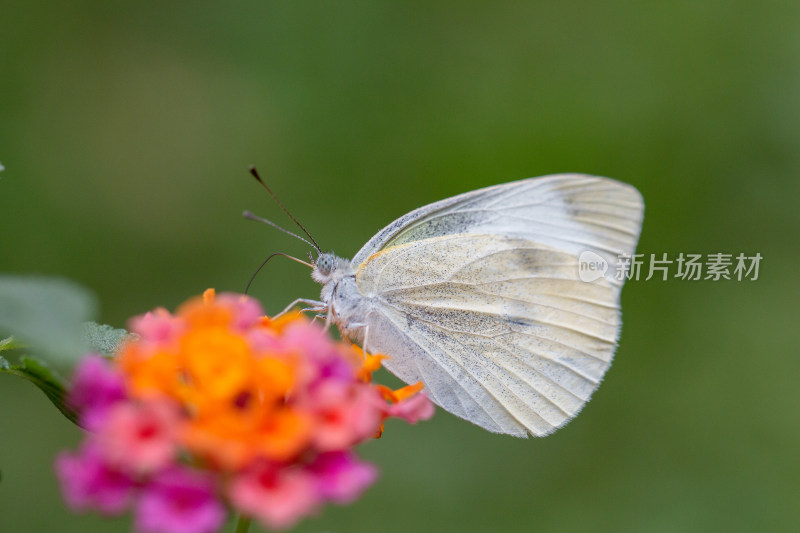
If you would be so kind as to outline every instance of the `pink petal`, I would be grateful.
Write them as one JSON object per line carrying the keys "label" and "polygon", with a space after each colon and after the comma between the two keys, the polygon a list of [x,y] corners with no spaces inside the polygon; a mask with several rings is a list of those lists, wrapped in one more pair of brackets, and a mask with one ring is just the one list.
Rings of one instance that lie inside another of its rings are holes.
{"label": "pink petal", "polygon": [[321,494],[325,499],[341,504],[351,503],[357,499],[365,489],[371,485],[378,477],[377,468],[372,465],[358,460],[354,454],[347,452],[332,452],[319,455],[309,468],[316,480]]}
{"label": "pink petal", "polygon": [[226,516],[225,508],[216,497],[213,475],[183,468],[175,467],[164,472],[143,488],[136,510],[135,524],[138,531],[142,533],[212,533],[218,530],[224,523]]}
{"label": "pink petal", "polygon": [[326,382],[322,382],[313,389],[305,400],[306,407],[316,415],[315,431],[313,436],[314,444],[319,451],[332,451],[345,449],[373,436],[380,428],[385,403],[380,398],[377,392],[368,385],[355,381],[348,383],[335,380]]}
{"label": "pink petal", "polygon": [[180,418],[177,409],[167,400],[136,404],[127,402],[118,404],[111,409],[106,422],[97,434],[97,441],[101,451],[108,462],[118,468],[135,474],[153,472],[159,470],[171,463],[175,456]]}
{"label": "pink petal", "polygon": [[302,322],[296,322],[286,327],[283,333],[283,340],[287,349],[293,350],[301,353],[306,357],[322,360],[340,357],[333,340],[325,333],[322,327],[312,323]]}
{"label": "pink petal", "polygon": [[381,397],[377,390],[368,385],[359,383],[357,386],[353,408],[351,413],[356,440],[357,443],[372,437],[380,430],[385,406],[385,402]]}
{"label": "pink petal", "polygon": [[94,430],[101,426],[108,412],[109,408],[126,397],[123,378],[102,356],[95,354],[90,354],[81,360],[73,375],[72,383],[68,398],[68,404],[79,413],[81,425],[86,429]]}
{"label": "pink petal", "polygon": [[163,308],[159,308],[154,311],[146,313],[132,318],[129,323],[129,327],[132,332],[138,334],[143,342],[147,344],[160,343],[166,343],[174,340],[183,328],[182,322]]}
{"label": "pink petal", "polygon": [[275,335],[262,330],[252,330],[246,333],[249,345],[254,352],[283,352],[284,350],[279,338]]}
{"label": "pink petal", "polygon": [[256,325],[265,314],[263,309],[258,301],[251,297],[244,295],[232,293],[222,293],[215,298],[216,303],[232,310],[234,314],[233,328],[239,331],[244,331]]}
{"label": "pink petal", "polygon": [[63,495],[68,505],[74,510],[78,511],[94,509],[107,514],[115,514],[123,512],[128,506],[131,499],[134,483],[130,478],[121,472],[110,467],[104,463],[95,446],[86,443],[78,453],[62,453],[57,456],[55,462],[56,473],[61,485]]}
{"label": "pink petal", "polygon": [[408,422],[413,424],[421,420],[427,420],[431,418],[435,412],[435,408],[433,404],[424,393],[419,393],[411,397],[395,404],[388,406],[387,412],[389,416],[402,418]]}
{"label": "pink petal", "polygon": [[277,529],[285,529],[292,526],[303,517],[314,512],[319,502],[319,495],[315,481],[309,473],[299,469],[281,468],[260,462],[235,478],[231,486],[230,496],[234,506],[241,512],[256,517],[266,528]]}

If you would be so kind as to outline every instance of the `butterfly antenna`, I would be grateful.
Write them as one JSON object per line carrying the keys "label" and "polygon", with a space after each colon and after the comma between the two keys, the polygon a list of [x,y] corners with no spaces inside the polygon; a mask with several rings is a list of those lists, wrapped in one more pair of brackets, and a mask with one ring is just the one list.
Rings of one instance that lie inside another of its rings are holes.
{"label": "butterfly antenna", "polygon": [[283,232],[304,242],[310,246],[317,249],[319,251],[315,244],[313,244],[306,239],[286,229],[267,219],[258,216],[249,211],[244,211],[242,217],[267,224]]}
{"label": "butterfly antenna", "polygon": [[273,257],[278,256],[282,256],[297,262],[305,265],[313,269],[313,265],[294,257],[284,253],[278,252],[272,254],[266,258],[251,277],[243,294],[247,294],[252,283],[260,271]]}
{"label": "butterfly antenna", "polygon": [[[255,167],[251,165],[248,169],[253,176],[270,195],[279,206],[289,217],[308,237],[311,241],[310,245],[311,245],[316,249],[318,253],[322,253],[321,249],[315,240],[306,229],[288,210],[280,201],[275,194],[265,183],[260,177]],[[287,233],[290,233],[285,230],[281,230]],[[271,223],[270,224],[277,227],[277,226]]]}

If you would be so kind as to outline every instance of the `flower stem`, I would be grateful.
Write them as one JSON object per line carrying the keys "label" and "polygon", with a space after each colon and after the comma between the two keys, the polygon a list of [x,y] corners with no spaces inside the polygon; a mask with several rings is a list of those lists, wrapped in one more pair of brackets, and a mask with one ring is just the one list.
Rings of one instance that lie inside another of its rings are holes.
{"label": "flower stem", "polygon": [[243,515],[238,515],[237,517],[236,528],[234,533],[247,533],[250,525],[251,519]]}

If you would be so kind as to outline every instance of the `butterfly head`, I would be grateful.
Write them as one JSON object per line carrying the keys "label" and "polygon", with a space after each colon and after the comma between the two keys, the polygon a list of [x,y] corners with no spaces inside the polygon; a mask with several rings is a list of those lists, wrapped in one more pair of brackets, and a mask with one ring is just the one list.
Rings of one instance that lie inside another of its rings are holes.
{"label": "butterfly head", "polygon": [[348,261],[339,257],[332,253],[320,253],[317,258],[313,263],[312,278],[317,282],[324,285],[343,276],[347,271]]}

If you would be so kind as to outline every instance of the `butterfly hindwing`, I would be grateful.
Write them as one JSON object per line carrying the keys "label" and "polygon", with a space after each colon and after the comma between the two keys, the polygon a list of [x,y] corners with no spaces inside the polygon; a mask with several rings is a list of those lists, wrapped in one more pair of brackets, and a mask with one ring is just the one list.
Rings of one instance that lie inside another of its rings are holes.
{"label": "butterfly hindwing", "polygon": [[[521,239],[493,236],[458,235],[417,241],[386,250],[360,268],[356,281],[367,290],[375,290],[380,303],[368,319],[370,349],[393,355],[384,365],[407,382],[423,380],[432,399],[446,409],[492,431],[515,434],[545,435],[575,416],[594,390],[611,362],[619,327],[619,314],[615,301],[616,289],[603,279],[588,285],[576,279],[577,261],[569,254]],[[439,263],[437,268],[428,269],[426,265]],[[458,257],[448,264],[447,257]]]}

